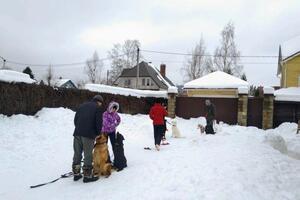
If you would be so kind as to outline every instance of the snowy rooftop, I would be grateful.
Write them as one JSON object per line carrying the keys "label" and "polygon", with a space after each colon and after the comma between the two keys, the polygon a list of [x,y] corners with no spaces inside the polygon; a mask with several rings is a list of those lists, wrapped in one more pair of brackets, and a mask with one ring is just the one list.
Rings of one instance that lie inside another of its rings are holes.
{"label": "snowy rooftop", "polygon": [[29,84],[37,82],[35,80],[31,79],[29,75],[24,73],[19,72],[10,70],[0,70],[0,81],[9,82],[18,82],[29,83]]}
{"label": "snowy rooftop", "polygon": [[300,102],[300,87],[293,87],[289,88],[284,88],[277,90],[274,92],[275,98],[275,100],[280,101],[289,101]]}
{"label": "snowy rooftop", "polygon": [[216,71],[216,72],[211,73],[202,77],[191,81],[185,84],[184,83],[184,88],[230,88],[249,87],[249,83],[236,77],[220,71]]}
{"label": "snowy rooftop", "polygon": [[85,89],[92,91],[103,93],[115,94],[127,96],[144,97],[149,97],[166,98],[168,97],[167,92],[168,91],[160,91],[142,90],[132,89],[126,88],[109,86],[100,84],[86,84],[85,87]]}
{"label": "snowy rooftop", "polygon": [[300,51],[300,36],[296,36],[298,37],[295,37],[285,42],[281,45],[282,54],[283,58],[284,59]]}
{"label": "snowy rooftop", "polygon": [[57,87],[60,87],[67,82],[71,80],[69,79],[57,79],[53,81],[53,85]]}

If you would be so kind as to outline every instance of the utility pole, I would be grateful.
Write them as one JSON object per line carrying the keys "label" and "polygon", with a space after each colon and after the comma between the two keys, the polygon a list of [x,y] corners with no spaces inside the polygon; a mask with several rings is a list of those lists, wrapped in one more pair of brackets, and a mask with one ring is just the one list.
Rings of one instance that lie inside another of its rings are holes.
{"label": "utility pole", "polygon": [[107,86],[108,84],[108,80],[109,74],[109,70],[107,70]]}
{"label": "utility pole", "polygon": [[6,58],[5,60],[4,58],[0,56],[0,57],[3,61],[3,65],[2,69],[5,69]]}
{"label": "utility pole", "polygon": [[138,46],[137,47],[137,74],[136,85],[136,89],[138,89],[139,75],[139,52],[140,50]]}

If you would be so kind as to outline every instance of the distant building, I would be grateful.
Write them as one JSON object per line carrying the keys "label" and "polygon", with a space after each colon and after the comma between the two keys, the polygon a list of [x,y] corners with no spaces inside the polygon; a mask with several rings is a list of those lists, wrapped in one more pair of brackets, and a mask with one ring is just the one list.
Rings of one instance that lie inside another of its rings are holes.
{"label": "distant building", "polygon": [[[168,90],[168,88],[175,86],[166,76],[166,67],[165,63],[160,65],[160,70],[157,69],[152,65],[143,61],[139,63],[139,81],[137,87],[137,89],[148,90]],[[121,87],[128,88],[136,88],[137,74],[137,66],[132,67],[134,68],[124,69],[122,72],[115,82],[114,85]]]}
{"label": "distant building", "polygon": [[281,88],[294,87],[300,87],[300,36],[298,36],[286,42],[279,46],[279,50],[278,65],[277,74],[280,78],[280,84]]}
{"label": "distant building", "polygon": [[70,88],[77,89],[77,86],[69,79],[63,79],[61,78],[53,81],[53,86],[59,88]]}

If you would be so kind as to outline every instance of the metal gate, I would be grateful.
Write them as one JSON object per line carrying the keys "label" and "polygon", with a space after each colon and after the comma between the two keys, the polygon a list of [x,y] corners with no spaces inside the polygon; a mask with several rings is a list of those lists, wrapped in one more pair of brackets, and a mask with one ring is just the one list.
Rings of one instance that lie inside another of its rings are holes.
{"label": "metal gate", "polygon": [[201,116],[205,116],[205,101],[206,99],[210,99],[213,104],[215,105],[216,109],[216,118],[218,122],[222,121],[229,124],[237,124],[237,119],[238,99],[236,98],[215,98],[193,97],[177,97],[176,100],[176,116],[181,117],[186,119],[199,117]]}
{"label": "metal gate", "polygon": [[298,120],[300,120],[300,102],[290,102],[278,101],[274,101],[274,114],[273,121],[274,127],[276,127],[280,125],[281,123],[286,122],[293,122],[298,123]]}
{"label": "metal gate", "polygon": [[263,104],[263,98],[259,97],[249,97],[248,99],[248,103],[247,120],[247,126],[254,126],[260,128],[262,128],[262,122]]}

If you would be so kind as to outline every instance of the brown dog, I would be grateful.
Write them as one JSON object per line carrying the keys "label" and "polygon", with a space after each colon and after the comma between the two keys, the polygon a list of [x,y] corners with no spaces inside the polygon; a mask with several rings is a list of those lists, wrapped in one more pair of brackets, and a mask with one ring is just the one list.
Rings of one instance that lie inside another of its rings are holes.
{"label": "brown dog", "polygon": [[96,138],[96,142],[94,147],[93,156],[93,164],[94,172],[95,176],[101,176],[99,175],[105,176],[107,177],[111,175],[111,171],[112,165],[106,161],[108,161],[108,154],[109,154],[108,150],[107,141],[107,136],[104,134],[102,134]]}

